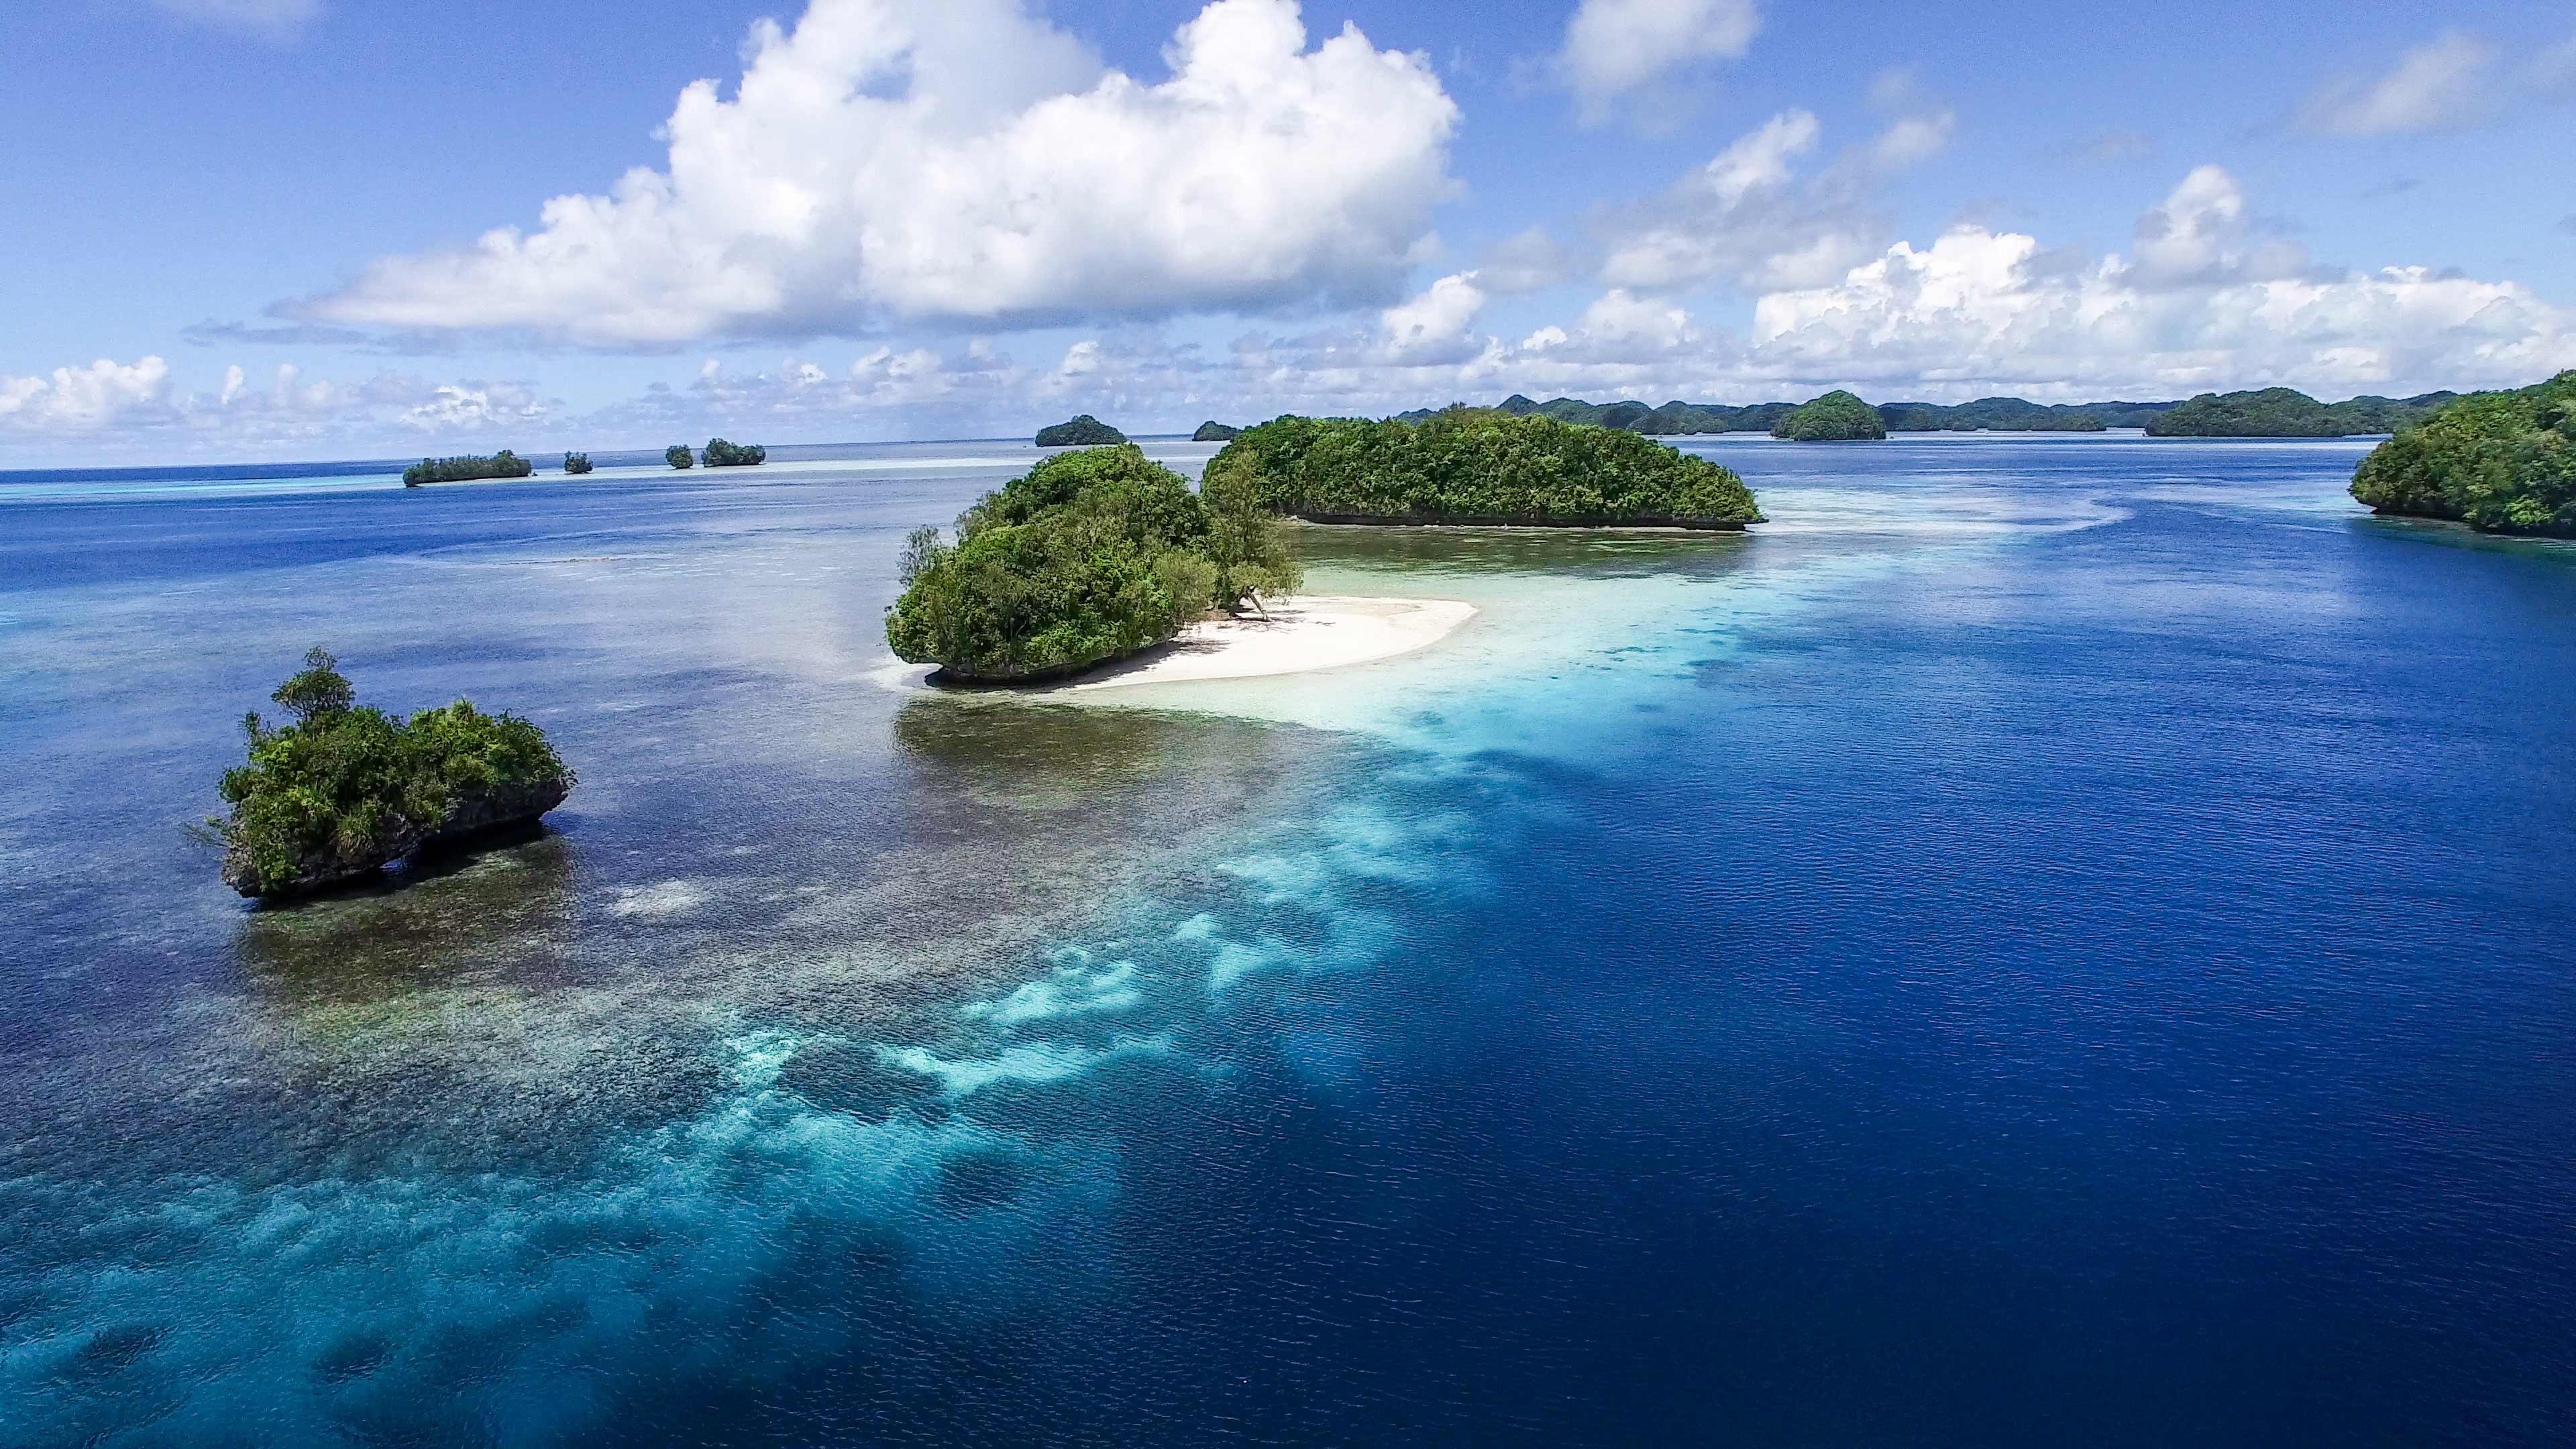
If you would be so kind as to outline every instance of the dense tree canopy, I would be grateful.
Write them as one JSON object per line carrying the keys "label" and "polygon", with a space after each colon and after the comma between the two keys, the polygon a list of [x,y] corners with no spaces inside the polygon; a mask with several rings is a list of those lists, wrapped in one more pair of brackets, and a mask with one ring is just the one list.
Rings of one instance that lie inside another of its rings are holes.
{"label": "dense tree canopy", "polygon": [[210,823],[226,847],[224,880],[246,896],[280,897],[317,889],[366,873],[428,844],[491,825],[532,819],[559,804],[576,781],[536,725],[513,715],[486,715],[464,700],[404,718],[355,704],[354,690],[331,655],[317,647],[271,697],[293,720],[273,728],[254,712],[244,719],[249,761],[223,775],[220,794],[231,807],[230,818]]}
{"label": "dense tree canopy", "polygon": [[[1544,415],[1560,421],[1659,436],[1765,431],[1792,406],[1785,403],[1758,404],[1742,407],[1691,404],[1676,400],[1655,407],[1633,400],[1602,404],[1562,397],[1541,403],[1518,393],[1502,401],[1497,410],[1515,416]],[[1435,415],[1427,409],[1401,415],[1402,421],[1419,422]]]}
{"label": "dense tree canopy", "polygon": [[[2183,412],[2182,419],[2156,429],[2169,434],[2198,433],[2216,436],[2319,436],[2392,431],[2456,395],[2438,392],[2400,400],[2366,396],[2331,406],[2282,389],[2274,392],[2305,406],[2294,413],[2247,407],[2230,400],[2270,396],[2265,394],[2208,395],[2192,404],[2169,401],[2112,401],[2042,405],[2012,397],[1990,397],[1956,405],[1900,401],[1875,408],[1887,431],[2101,431],[2108,428],[2147,428],[2168,414]],[[1542,403],[1517,393],[1501,402],[1498,410],[1515,415],[1543,414],[1564,421],[1652,435],[1770,432],[1798,406],[1784,401],[1737,406],[1670,401],[1655,407],[1635,400],[1601,404],[1561,397]],[[1431,409],[1399,414],[1400,421],[1418,422],[1435,415]]]}
{"label": "dense tree canopy", "polygon": [[2442,391],[2405,399],[2364,396],[2329,405],[2294,389],[2275,388],[2224,394],[2203,393],[2144,422],[2151,436],[2251,437],[2334,437],[2393,432],[2415,422],[2458,395]]}
{"label": "dense tree canopy", "polygon": [[569,452],[564,456],[563,471],[568,475],[584,475],[593,471],[594,464],[586,453]]}
{"label": "dense tree canopy", "polygon": [[664,456],[667,464],[674,469],[690,469],[696,464],[693,451],[684,444],[675,444],[666,449]]}
{"label": "dense tree canopy", "polygon": [[1989,397],[1962,404],[1900,403],[1881,405],[1877,410],[1889,432],[1972,431],[2010,431],[2101,432],[2109,425],[2096,407],[2061,404],[2046,406],[2011,397]]}
{"label": "dense tree canopy", "polygon": [[1091,447],[1123,444],[1128,441],[1123,433],[1088,414],[1081,414],[1063,423],[1041,428],[1033,439],[1036,447]]}
{"label": "dense tree canopy", "polygon": [[755,466],[765,462],[765,447],[735,445],[718,436],[710,440],[700,454],[701,461],[708,467]]}
{"label": "dense tree canopy", "polygon": [[1632,433],[1558,421],[1543,414],[1516,416],[1502,411],[1458,408],[1431,415],[1421,422],[1282,418],[1247,429],[1209,463],[1210,485],[1240,486],[1270,512],[1323,522],[1452,523],[1733,528],[1762,520],[1751,494],[1732,471]]}
{"label": "dense tree canopy", "polygon": [[1241,495],[1220,486],[1206,499],[1130,444],[1058,454],[985,497],[959,518],[953,547],[931,529],[917,530],[908,541],[902,564],[903,594],[887,615],[887,639],[899,658],[940,665],[950,677],[971,681],[1027,681],[1070,674],[1160,644],[1215,606],[1235,607],[1294,590],[1300,577],[1271,520]]}
{"label": "dense tree canopy", "polygon": [[2519,391],[2470,395],[2441,407],[2377,447],[2358,465],[2351,488],[2353,496],[2379,513],[2460,520],[2482,530],[2576,537],[2576,369]]}
{"label": "dense tree canopy", "polygon": [[1840,441],[1885,439],[1888,429],[1877,411],[1849,391],[1835,390],[1816,398],[1786,414],[1770,429],[1775,438],[1797,441]]}
{"label": "dense tree canopy", "polygon": [[405,469],[403,480],[406,487],[416,487],[431,483],[531,476],[534,470],[532,462],[505,449],[494,455],[453,457],[442,459],[425,459]]}

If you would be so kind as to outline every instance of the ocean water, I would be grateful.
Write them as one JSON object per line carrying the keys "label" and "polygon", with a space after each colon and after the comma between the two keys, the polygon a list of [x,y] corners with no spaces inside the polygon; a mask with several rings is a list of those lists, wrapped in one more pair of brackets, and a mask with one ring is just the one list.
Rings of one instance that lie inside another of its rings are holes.
{"label": "ocean water", "polygon": [[[1775,521],[1746,537],[1300,529],[1316,588],[1471,599],[1479,617],[1432,652],[1340,672],[1033,700],[898,688],[879,631],[900,539],[1028,464],[1010,443],[797,450],[744,475],[636,468],[404,491],[379,467],[0,479],[0,1444],[31,1445],[762,1443],[2557,1444],[2576,1430],[2576,550],[2368,519],[2341,494],[2361,444],[1938,437],[1844,447],[1693,441],[1746,475]],[[234,722],[317,641],[388,708],[470,697],[542,722],[583,779],[546,834],[293,911],[244,907],[185,833],[239,749]],[[1185,472],[1213,449],[1157,444]]]}

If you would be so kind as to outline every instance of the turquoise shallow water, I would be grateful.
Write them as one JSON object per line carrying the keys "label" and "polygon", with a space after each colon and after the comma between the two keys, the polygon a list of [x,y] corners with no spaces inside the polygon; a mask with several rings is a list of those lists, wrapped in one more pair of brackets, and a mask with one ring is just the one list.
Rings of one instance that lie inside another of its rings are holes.
{"label": "turquoise shallow water", "polygon": [[[2566,1366],[2576,1362],[2576,974],[2565,885],[2575,853],[2576,554],[2368,520],[2340,496],[2358,445],[1935,438],[1853,447],[1694,443],[1746,473],[1776,521],[1748,538],[1301,530],[1317,587],[1472,599],[1479,617],[1435,652],[1325,675],[1117,691],[1069,705],[888,689],[878,622],[903,531],[946,516],[1030,458],[1009,444],[825,450],[743,477],[630,472],[405,491],[375,476],[0,481],[0,1354],[0,1443],[1099,1442],[2554,1443],[2576,1431]],[[471,695],[539,718],[584,776],[549,836],[302,911],[247,912],[182,835],[235,748],[230,723],[316,640],[390,707]]]}

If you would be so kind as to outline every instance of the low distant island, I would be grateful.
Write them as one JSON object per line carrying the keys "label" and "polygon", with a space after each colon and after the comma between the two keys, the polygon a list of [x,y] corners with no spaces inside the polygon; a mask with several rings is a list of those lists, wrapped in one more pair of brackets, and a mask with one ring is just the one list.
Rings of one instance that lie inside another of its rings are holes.
{"label": "low distant island", "polygon": [[1770,429],[1772,437],[1799,442],[1885,440],[1888,431],[1878,411],[1847,390],[1835,390],[1820,396],[1782,416]]}
{"label": "low distant island", "polygon": [[1088,414],[1081,414],[1065,422],[1041,428],[1035,435],[1034,445],[1043,448],[1113,446],[1128,443],[1127,435]]}
{"label": "low distant island", "polygon": [[1192,442],[1229,442],[1238,436],[1242,429],[1209,420],[1203,422],[1192,435]]}
{"label": "low distant island", "polygon": [[270,695],[293,721],[273,728],[255,712],[244,717],[249,762],[224,774],[220,791],[232,814],[206,824],[224,847],[222,879],[243,896],[273,901],[306,895],[358,879],[421,850],[532,823],[563,802],[577,781],[535,724],[511,714],[487,715],[464,699],[405,718],[356,704],[353,687],[331,654],[317,646],[305,656],[304,667]]}
{"label": "low distant island", "polygon": [[406,468],[402,476],[405,487],[417,487],[433,483],[528,477],[534,472],[534,463],[504,448],[496,454],[487,456],[463,456],[440,459],[425,459]]}
{"label": "low distant island", "polygon": [[666,449],[664,456],[666,464],[674,469],[691,469],[695,464],[695,456],[690,448],[684,444],[675,444]]}
{"label": "low distant island", "polygon": [[2395,433],[2459,397],[2455,392],[2437,392],[2404,399],[2364,396],[2329,405],[2290,388],[2271,388],[2222,394],[2203,393],[2149,420],[2144,426],[2148,435],[2164,437],[2303,437],[2320,438]]}
{"label": "low distant island", "polygon": [[1562,422],[1550,416],[1461,407],[1409,422],[1285,417],[1246,429],[1209,461],[1206,487],[1247,490],[1267,512],[1319,523],[1526,525],[1572,527],[1663,527],[1735,531],[1763,520],[1752,494],[1733,471],[1630,432]]}
{"label": "low distant island", "polygon": [[2358,464],[2350,490],[2354,498],[2380,514],[2457,521],[2482,531],[2576,538],[2576,369],[2517,391],[2473,394],[2441,406],[2378,446]]}
{"label": "low distant island", "polygon": [[562,468],[565,474],[575,476],[592,473],[594,465],[586,453],[567,452],[564,458]]}
{"label": "low distant island", "polygon": [[910,663],[940,665],[939,678],[962,683],[1028,683],[1070,676],[1168,642],[1211,610],[1254,608],[1300,587],[1303,570],[1250,490],[1217,478],[1199,492],[1131,444],[1058,453],[979,501],[957,520],[953,546],[934,527],[914,530],[898,572],[904,593],[886,616],[886,637],[895,654]]}
{"label": "low distant island", "polygon": [[766,454],[765,447],[756,445],[746,446],[733,444],[720,437],[710,440],[700,452],[700,461],[709,468],[724,467],[757,466],[765,463]]}
{"label": "low distant island", "polygon": [[[1956,405],[1898,401],[1873,408],[1887,432],[2098,432],[2113,428],[2139,428],[2159,436],[2254,437],[2359,436],[2396,431],[2458,395],[2444,391],[2397,399],[2367,395],[2329,405],[2287,388],[2205,395],[2189,400],[2040,404],[2013,397],[1990,397]],[[1772,432],[1800,404],[1774,402],[1737,406],[1671,401],[1655,407],[1635,400],[1601,404],[1563,397],[1542,403],[1516,393],[1499,404],[1499,410],[1516,415],[1542,414],[1564,421],[1656,436]],[[1400,414],[1401,421],[1418,421],[1433,415],[1430,409]]]}

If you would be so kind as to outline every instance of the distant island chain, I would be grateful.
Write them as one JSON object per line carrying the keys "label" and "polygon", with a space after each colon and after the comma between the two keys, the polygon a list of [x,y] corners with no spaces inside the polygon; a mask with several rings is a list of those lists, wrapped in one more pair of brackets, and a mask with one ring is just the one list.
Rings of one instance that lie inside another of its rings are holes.
{"label": "distant island chain", "polygon": [[[2351,496],[2381,515],[2452,522],[2489,532],[2576,537],[2576,370],[2522,390],[2324,404],[2288,389],[2205,395],[2180,403],[2040,407],[2017,399],[1876,406],[1843,389],[1800,403],[1729,409],[1508,399],[1498,408],[1449,407],[1378,419],[1285,417],[1243,428],[1207,421],[1194,438],[1221,444],[1195,486],[1088,413],[1037,434],[1048,456],[968,508],[948,531],[924,525],[907,538],[883,629],[892,652],[946,684],[1034,686],[1072,680],[1172,644],[1193,630],[1201,657],[1164,678],[1210,678],[1363,662],[1420,646],[1467,622],[1473,608],[1440,600],[1318,599],[1287,607],[1305,579],[1290,530],[1293,524],[1670,530],[1735,535],[1765,520],[1753,491],[1733,469],[1653,440],[1659,432],[1760,430],[1792,442],[1865,442],[1920,430],[2101,431],[2114,417],[2165,437],[2336,437],[2369,427],[2393,432],[2356,465]],[[417,853],[533,824],[567,797],[577,778],[533,723],[460,700],[404,717],[360,705],[333,657],[318,646],[272,697],[289,722],[243,721],[249,759],[220,783],[230,814],[203,827],[223,848],[223,880],[244,895],[277,901],[343,886]],[[405,485],[530,477],[534,463],[506,449],[490,455],[425,460],[405,471]],[[767,451],[714,438],[703,450],[669,449],[670,468],[759,466]],[[1207,660],[1248,640],[1271,652],[1269,663]],[[590,473],[588,454],[565,454],[566,475]]]}

